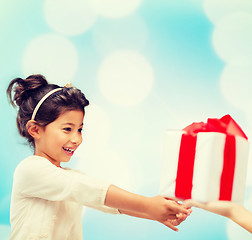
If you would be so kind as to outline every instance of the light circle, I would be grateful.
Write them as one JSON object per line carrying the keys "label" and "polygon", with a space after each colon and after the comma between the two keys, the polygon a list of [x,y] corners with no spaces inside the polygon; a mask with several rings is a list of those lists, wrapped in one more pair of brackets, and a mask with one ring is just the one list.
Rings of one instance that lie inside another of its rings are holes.
{"label": "light circle", "polygon": [[86,145],[90,150],[92,146],[95,148],[99,149],[99,147],[104,147],[108,142],[110,137],[111,131],[111,127],[110,120],[108,115],[99,105],[93,104],[85,108],[84,126],[83,131],[83,145]]}
{"label": "light circle", "polygon": [[85,158],[78,157],[78,161],[77,168],[85,172],[89,175],[98,179],[114,184],[123,188],[127,189],[131,188],[130,167],[128,163],[126,162],[124,158],[115,152],[110,150],[106,147],[107,148],[100,148],[95,151],[82,152],[82,156],[85,156]]}
{"label": "light circle", "polygon": [[124,17],[134,12],[139,6],[141,4],[142,0],[129,0],[125,1],[111,0],[88,0],[89,2],[98,13],[103,16],[109,18],[117,18]]}
{"label": "light circle", "polygon": [[225,62],[235,64],[248,64],[252,62],[252,50],[251,46],[252,38],[252,15],[244,13],[238,13],[234,14],[231,14],[225,17],[217,24],[213,34],[213,45],[217,53]]}
{"label": "light circle", "polygon": [[117,20],[105,19],[102,21],[97,21],[96,25],[94,26],[93,33],[95,46],[101,55],[105,55],[114,51],[122,49],[129,49],[138,51],[143,49],[146,45],[148,39],[149,33],[146,24],[140,16],[134,15],[133,17],[132,15],[129,17],[122,18]]}
{"label": "light circle", "polygon": [[238,12],[251,13],[252,11],[252,1],[250,0],[204,0],[203,3],[203,7],[206,14],[211,21],[215,24],[216,24],[224,17],[230,14]]}
{"label": "light circle", "polygon": [[87,0],[45,0],[44,10],[45,18],[48,24],[51,28],[57,32],[68,35],[75,35],[80,34],[90,29],[96,21],[97,15],[96,13],[90,5]]}
{"label": "light circle", "polygon": [[109,101],[116,105],[123,106],[132,106],[138,104],[144,100],[148,95],[151,91],[154,79],[154,74],[151,66],[147,59],[140,54],[136,52],[132,51],[118,51],[106,57],[101,66],[99,70],[98,75],[99,86],[102,93]]}
{"label": "light circle", "polygon": [[78,63],[78,56],[76,48],[74,46],[70,41],[63,37],[55,34],[47,34],[36,37],[32,40],[27,47],[24,52],[23,59],[23,71],[26,76],[39,73],[44,75],[50,82],[64,86],[66,82],[70,81],[73,77],[75,75]]}
{"label": "light circle", "polygon": [[233,105],[234,106],[242,110],[248,111],[251,109],[252,101],[252,96],[251,92],[252,86],[252,65],[232,65],[230,64],[225,67],[221,75],[220,80],[220,87],[223,94],[227,101]]}

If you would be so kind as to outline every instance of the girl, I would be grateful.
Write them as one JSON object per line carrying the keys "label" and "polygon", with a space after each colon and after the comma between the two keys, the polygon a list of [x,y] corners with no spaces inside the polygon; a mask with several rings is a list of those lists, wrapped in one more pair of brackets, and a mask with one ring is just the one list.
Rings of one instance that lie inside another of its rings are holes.
{"label": "girl", "polygon": [[158,221],[176,231],[178,230],[175,226],[184,221],[191,211],[178,203],[160,196],[152,197],[146,197],[128,192],[108,183],[94,179],[79,171],[61,167],[61,162],[68,162],[82,141],[83,118],[85,113],[84,108],[90,103],[79,89],[69,86],[62,88],[56,85],[48,84],[47,80],[41,75],[32,75],[25,79],[17,78],[10,82],[7,91],[11,104],[19,107],[17,118],[17,124],[19,132],[30,144],[34,149],[34,155],[23,160],[17,167],[14,174],[10,213],[11,231],[10,240],[22,240],[42,238],[56,240],[63,240],[67,239],[76,240],[82,239],[81,209],[83,205],[109,213],[115,214],[119,213]]}

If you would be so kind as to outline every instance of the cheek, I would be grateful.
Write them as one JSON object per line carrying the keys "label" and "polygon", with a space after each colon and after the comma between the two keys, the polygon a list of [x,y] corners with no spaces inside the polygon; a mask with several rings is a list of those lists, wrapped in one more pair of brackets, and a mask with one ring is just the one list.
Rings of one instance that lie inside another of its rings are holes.
{"label": "cheek", "polygon": [[67,140],[66,136],[63,134],[59,132],[54,133],[56,134],[51,135],[50,139],[49,140],[51,147],[55,146],[64,145]]}
{"label": "cheek", "polygon": [[83,136],[81,134],[80,138],[79,145],[83,142]]}

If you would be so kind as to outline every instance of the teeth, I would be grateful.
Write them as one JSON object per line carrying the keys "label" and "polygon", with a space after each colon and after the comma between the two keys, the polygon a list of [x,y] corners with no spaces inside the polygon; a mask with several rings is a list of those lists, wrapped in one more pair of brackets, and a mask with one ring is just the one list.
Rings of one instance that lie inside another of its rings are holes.
{"label": "teeth", "polygon": [[71,153],[75,151],[68,148],[64,148],[63,146],[63,149]]}

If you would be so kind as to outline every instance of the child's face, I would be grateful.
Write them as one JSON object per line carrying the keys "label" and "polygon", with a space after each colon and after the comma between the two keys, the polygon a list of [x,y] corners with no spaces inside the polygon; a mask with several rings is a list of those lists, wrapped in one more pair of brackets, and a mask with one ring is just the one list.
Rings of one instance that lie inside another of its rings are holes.
{"label": "child's face", "polygon": [[74,110],[75,111],[68,111],[62,114],[53,122],[49,124],[44,128],[40,128],[39,137],[35,142],[35,154],[46,158],[55,165],[59,167],[61,162],[68,162],[75,151],[82,142],[82,133],[84,113],[82,111],[78,111]]}

